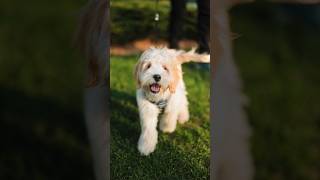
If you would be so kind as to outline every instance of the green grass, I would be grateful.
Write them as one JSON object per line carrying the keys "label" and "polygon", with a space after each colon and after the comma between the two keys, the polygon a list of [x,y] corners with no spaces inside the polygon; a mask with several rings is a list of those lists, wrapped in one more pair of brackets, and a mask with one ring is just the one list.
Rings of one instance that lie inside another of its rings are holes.
{"label": "green grass", "polygon": [[112,57],[111,60],[111,124],[111,175],[112,179],[137,179],[141,180],[158,179],[209,179],[210,150],[209,145],[210,140],[209,133],[209,72],[201,72],[189,66],[184,67],[185,76],[184,77],[189,94],[188,96],[190,104],[190,121],[183,125],[178,125],[177,129],[174,133],[170,134],[159,133],[159,141],[156,149],[154,153],[147,157],[140,155],[137,149],[137,143],[140,133],[140,129],[138,111],[135,98],[135,82],[133,78],[133,73],[134,65],[139,57],[133,56],[129,57]]}

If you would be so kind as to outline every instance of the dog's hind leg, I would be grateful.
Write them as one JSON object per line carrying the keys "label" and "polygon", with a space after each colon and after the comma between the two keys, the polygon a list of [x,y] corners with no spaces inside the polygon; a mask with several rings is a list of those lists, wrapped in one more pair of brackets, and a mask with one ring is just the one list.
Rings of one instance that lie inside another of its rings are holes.
{"label": "dog's hind leg", "polygon": [[181,105],[181,109],[178,115],[178,122],[181,124],[183,124],[189,120],[189,116],[188,103],[186,95],[185,95],[180,99],[182,100]]}
{"label": "dog's hind leg", "polygon": [[189,112],[188,107],[184,107],[186,108],[182,108],[184,109],[179,113],[178,118],[178,122],[181,124],[183,124],[189,120]]}

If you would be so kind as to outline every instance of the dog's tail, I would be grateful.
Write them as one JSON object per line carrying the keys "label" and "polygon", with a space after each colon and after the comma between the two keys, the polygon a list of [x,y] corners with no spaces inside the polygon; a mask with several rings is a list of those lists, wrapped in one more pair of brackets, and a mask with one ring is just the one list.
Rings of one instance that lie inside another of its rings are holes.
{"label": "dog's tail", "polygon": [[183,52],[179,53],[179,56],[178,54],[177,59],[181,64],[189,62],[195,62],[206,63],[210,63],[210,55],[208,54],[199,54],[195,52],[196,48],[191,48],[193,49],[187,52]]}

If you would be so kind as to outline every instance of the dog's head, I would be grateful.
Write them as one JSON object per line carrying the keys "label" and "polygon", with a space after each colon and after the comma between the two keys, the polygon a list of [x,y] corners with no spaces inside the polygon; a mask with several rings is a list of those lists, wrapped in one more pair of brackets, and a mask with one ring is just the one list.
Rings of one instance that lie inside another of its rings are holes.
{"label": "dog's head", "polygon": [[154,94],[152,95],[160,94],[164,93],[168,88],[172,94],[175,92],[178,82],[182,79],[182,75],[181,64],[188,61],[194,60],[198,62],[210,62],[210,55],[201,55],[194,53],[194,50],[189,52],[179,51],[174,50],[165,48],[154,48],[152,47],[144,52],[141,56],[135,68],[135,76],[138,88],[142,88],[144,91]]}

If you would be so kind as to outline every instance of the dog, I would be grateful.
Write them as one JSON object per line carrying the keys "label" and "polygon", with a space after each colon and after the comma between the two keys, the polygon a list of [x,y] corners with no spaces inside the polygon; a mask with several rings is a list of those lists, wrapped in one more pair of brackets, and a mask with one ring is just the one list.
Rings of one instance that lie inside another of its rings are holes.
{"label": "dog", "polygon": [[191,61],[205,63],[210,63],[210,55],[195,53],[195,48],[188,52],[175,50],[164,47],[151,47],[142,54],[135,67],[134,75],[137,83],[136,98],[139,110],[141,133],[138,143],[138,149],[141,154],[146,156],[155,151],[158,137],[157,126],[159,116],[159,129],[165,133],[172,133],[176,128],[177,121],[181,124],[185,123],[189,118],[188,101],[186,96],[187,94],[182,74],[182,64]]}

